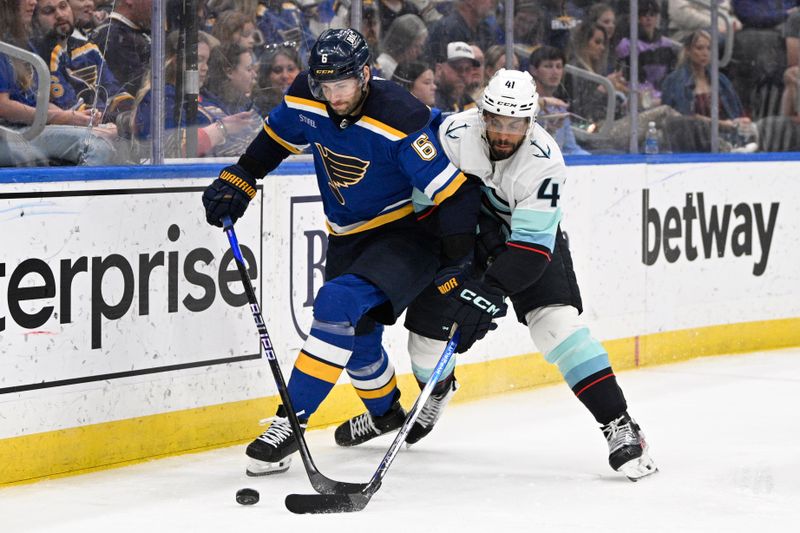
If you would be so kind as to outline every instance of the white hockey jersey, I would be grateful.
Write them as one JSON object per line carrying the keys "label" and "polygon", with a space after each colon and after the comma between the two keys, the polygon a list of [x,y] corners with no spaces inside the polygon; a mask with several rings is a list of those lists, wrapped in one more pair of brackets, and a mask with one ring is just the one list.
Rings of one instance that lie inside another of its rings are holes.
{"label": "white hockey jersey", "polygon": [[487,142],[483,138],[483,128],[478,109],[473,109],[446,117],[439,129],[439,140],[451,162],[465,173],[481,178],[483,185],[482,211],[500,221],[504,227],[508,246],[543,254],[549,259],[554,249],[556,234],[562,213],[560,200],[566,178],[566,171],[563,156],[556,142],[539,124],[535,124],[528,136],[514,154],[505,160],[491,161]]}

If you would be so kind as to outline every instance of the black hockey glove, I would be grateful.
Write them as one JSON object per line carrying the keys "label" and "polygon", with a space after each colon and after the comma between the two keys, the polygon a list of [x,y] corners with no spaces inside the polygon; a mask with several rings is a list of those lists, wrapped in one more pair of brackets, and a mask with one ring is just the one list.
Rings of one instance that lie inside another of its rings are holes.
{"label": "black hockey glove", "polygon": [[462,269],[456,267],[444,269],[437,274],[436,285],[440,293],[448,295],[451,301],[444,314],[447,322],[459,324],[460,340],[456,348],[456,353],[464,353],[478,340],[482,339],[488,332],[497,328],[497,324],[492,320],[505,316],[507,311],[507,305],[504,301],[504,296],[500,291],[481,282],[476,280],[464,278]]}
{"label": "black hockey glove", "polygon": [[233,223],[243,215],[249,203],[256,195],[255,180],[244,168],[236,164],[224,168],[220,173],[219,177],[212,182],[204,191],[202,199],[206,212],[206,218],[208,223],[215,226],[222,227],[222,217],[229,216]]}

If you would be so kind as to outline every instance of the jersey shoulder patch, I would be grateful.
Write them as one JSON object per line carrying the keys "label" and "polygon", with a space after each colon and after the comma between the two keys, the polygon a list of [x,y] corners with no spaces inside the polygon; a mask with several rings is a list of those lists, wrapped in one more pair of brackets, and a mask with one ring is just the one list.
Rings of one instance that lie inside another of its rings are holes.
{"label": "jersey shoulder patch", "polygon": [[381,79],[370,80],[370,93],[367,99],[363,114],[368,117],[407,135],[418,131],[425,127],[431,120],[432,116],[430,109],[407,91],[393,82]]}

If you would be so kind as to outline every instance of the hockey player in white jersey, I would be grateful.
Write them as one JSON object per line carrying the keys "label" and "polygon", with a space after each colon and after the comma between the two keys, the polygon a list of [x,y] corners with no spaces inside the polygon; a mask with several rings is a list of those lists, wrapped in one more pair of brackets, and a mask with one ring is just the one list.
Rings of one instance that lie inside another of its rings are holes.
{"label": "hockey player in white jersey", "polygon": [[[475,312],[474,303],[460,295],[470,292],[470,284],[480,282],[486,295],[494,293],[510,298],[519,321],[527,326],[533,342],[548,362],[555,364],[574,393],[596,419],[608,443],[610,466],[634,481],[656,472],[640,427],[627,413],[627,404],[610,364],[607,352],[580,319],[582,304],[567,242],[561,232],[562,196],[566,179],[565,163],[557,143],[535,120],[538,109],[538,96],[533,79],[525,72],[501,69],[489,82],[479,107],[447,117],[439,128],[439,140],[449,159],[466,174],[482,181],[482,210],[474,256],[438,274],[439,289],[460,284],[444,298],[434,285],[425,290],[408,308],[406,320],[413,371],[418,381],[425,383],[444,348],[449,326],[469,312]],[[447,369],[406,440],[413,444],[429,433],[457,388],[453,368]],[[459,354],[467,349],[479,336],[459,345]]]}

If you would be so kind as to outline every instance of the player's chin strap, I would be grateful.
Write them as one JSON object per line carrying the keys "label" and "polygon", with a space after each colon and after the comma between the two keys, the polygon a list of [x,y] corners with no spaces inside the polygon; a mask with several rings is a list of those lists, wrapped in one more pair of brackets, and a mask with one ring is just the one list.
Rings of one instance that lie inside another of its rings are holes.
{"label": "player's chin strap", "polygon": [[442,355],[417,399],[408,413],[404,422],[381,462],[370,480],[361,490],[343,494],[289,494],[285,501],[286,506],[291,512],[299,514],[307,514],[353,512],[363,510],[380,487],[383,479],[425,404],[430,397],[434,388],[454,354],[459,341],[460,334],[457,328],[457,324],[453,324],[450,333],[450,337]]}

